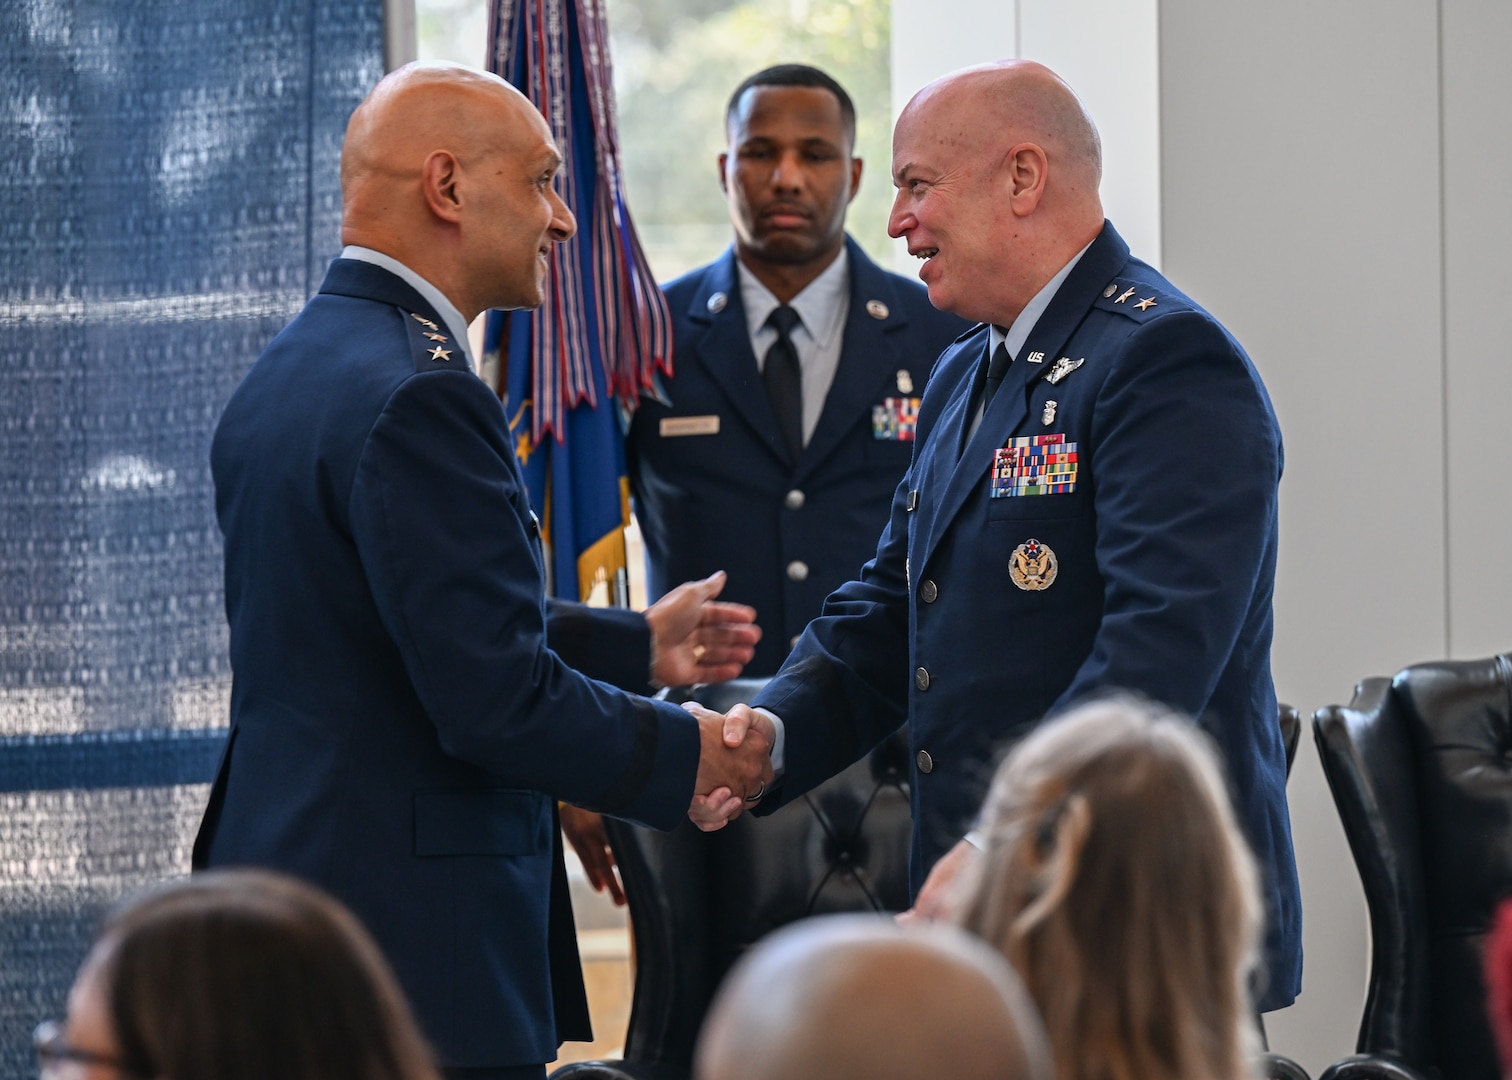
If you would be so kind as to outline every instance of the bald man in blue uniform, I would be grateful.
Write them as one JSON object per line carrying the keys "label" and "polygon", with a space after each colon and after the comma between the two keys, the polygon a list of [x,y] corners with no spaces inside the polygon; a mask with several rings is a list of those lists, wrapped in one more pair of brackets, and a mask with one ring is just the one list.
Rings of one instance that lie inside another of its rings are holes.
{"label": "bald man in blue uniform", "polygon": [[833,774],[906,719],[912,755],[913,881],[921,916],[945,912],[951,878],[976,855],[968,836],[996,757],[1016,735],[1080,698],[1112,689],[1135,691],[1194,716],[1222,748],[1237,815],[1264,871],[1265,973],[1256,1002],[1261,1011],[1284,1007],[1300,990],[1300,901],[1285,793],[1286,766],[1269,663],[1282,443],[1270,400],[1248,356],[1218,322],[1130,251],[1102,214],[1098,191],[1102,162],[1096,129],[1070,88],[1039,64],[1006,62],[950,75],[922,90],[902,113],[895,133],[893,235],[906,238],[934,304],[982,324],[941,357],[919,412],[916,458],[893,499],[891,515],[872,562],[828,599],[777,676],[752,704],[732,710],[727,739],[752,724],[777,738],[772,716],[783,726],[782,780],[760,809],[765,813]]}
{"label": "bald man in blue uniform", "polygon": [[[354,910],[384,951],[449,1076],[488,1080],[539,1080],[563,1036],[581,1037],[587,1019],[553,810],[559,798],[666,829],[680,821],[695,791],[714,790],[731,803],[760,790],[770,771],[764,746],[732,759],[719,748],[719,719],[619,691],[569,667],[548,643],[541,550],[501,404],[470,367],[466,326],[483,308],[538,306],[547,256],[576,226],[551,184],[561,161],[542,116],[500,78],[449,65],[410,65],[386,77],[351,118],[342,154],[344,252],[307,308],[265,349],[225,408],[211,450],[219,522],[226,537],[226,596],[233,677],[230,736],[195,847],[195,867],[261,865],[320,884]],[[667,650],[694,658],[714,678],[733,674],[721,661],[749,657],[755,631],[727,624],[716,605],[692,603],[666,632],[648,612],[663,679],[699,678],[697,669],[667,663]],[[618,657],[625,627],[582,614],[574,651],[604,675],[638,658],[645,683],[645,648]],[[718,581],[695,585],[695,602],[718,590]]]}

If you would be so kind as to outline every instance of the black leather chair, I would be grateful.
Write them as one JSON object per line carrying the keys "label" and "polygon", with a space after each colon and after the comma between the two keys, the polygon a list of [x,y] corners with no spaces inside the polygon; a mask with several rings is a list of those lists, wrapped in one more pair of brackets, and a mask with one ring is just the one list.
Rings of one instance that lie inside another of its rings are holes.
{"label": "black leather chair", "polygon": [[[552,1073],[552,1080],[687,1080],[698,1031],[717,986],[737,958],[759,938],[788,923],[813,915],[857,911],[897,912],[908,907],[908,860],[911,830],[906,737],[899,733],[835,778],[767,817],[744,815],[717,833],[705,834],[688,823],[666,834],[605,819],[627,894],[637,959],[633,1002],[623,1061],[582,1062],[565,1066]],[[695,699],[718,712],[752,699],[765,680],[742,679],[696,690]]]}
{"label": "black leather chair", "polygon": [[1486,660],[1426,663],[1407,668],[1392,679],[1372,678],[1360,683],[1349,706],[1325,706],[1314,715],[1314,729],[1324,769],[1362,881],[1370,918],[1372,953],[1368,990],[1355,1055],[1331,1066],[1319,1080],[1443,1078],[1447,1080],[1492,1080],[1500,1076],[1485,1010],[1480,952],[1497,902],[1512,889],[1512,657],[1501,654]]}
{"label": "black leather chair", "polygon": [[1282,733],[1288,779],[1292,768],[1300,740],[1301,728],[1301,720],[1299,712],[1294,706],[1283,703],[1279,705],[1279,720]]}

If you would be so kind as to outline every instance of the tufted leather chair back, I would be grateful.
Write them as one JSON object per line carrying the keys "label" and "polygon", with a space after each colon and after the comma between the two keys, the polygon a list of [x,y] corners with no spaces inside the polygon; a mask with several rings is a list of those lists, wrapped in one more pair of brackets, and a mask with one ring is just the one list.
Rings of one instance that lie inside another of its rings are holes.
{"label": "tufted leather chair back", "polygon": [[1367,999],[1358,1038],[1359,1055],[1322,1074],[1331,1080],[1381,1075],[1380,1068],[1405,1064],[1406,1074],[1492,1080],[1500,1075],[1485,1012],[1480,953],[1498,901],[1512,891],[1512,658],[1502,655],[1483,660],[1418,664],[1392,678],[1362,681],[1349,706],[1328,706],[1314,715],[1314,728],[1324,768],[1364,886],[1372,930],[1372,960]]}
{"label": "tufted leather chair back", "polygon": [[[632,1012],[623,1062],[580,1063],[557,1070],[553,1079],[687,1077],[698,1032],[717,986],[739,955],[770,931],[810,915],[859,911],[897,912],[908,907],[908,862],[911,831],[906,738],[898,733],[846,771],[774,813],[759,819],[747,813],[718,832],[705,834],[689,824],[664,833],[605,819],[624,882],[635,939],[637,964]],[[766,680],[742,679],[697,689],[694,699],[719,712],[752,699]]]}

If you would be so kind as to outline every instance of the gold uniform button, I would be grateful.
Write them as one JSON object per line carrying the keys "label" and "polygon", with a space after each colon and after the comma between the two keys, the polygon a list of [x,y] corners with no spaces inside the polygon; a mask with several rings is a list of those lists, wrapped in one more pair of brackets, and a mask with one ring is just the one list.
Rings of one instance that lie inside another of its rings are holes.
{"label": "gold uniform button", "polygon": [[934,765],[931,755],[926,750],[919,750],[916,756],[916,762],[919,772],[926,774],[932,772]]}
{"label": "gold uniform button", "polygon": [[785,507],[790,510],[799,510],[804,506],[806,499],[805,493],[801,490],[793,489],[786,494],[784,501]]}
{"label": "gold uniform button", "polygon": [[800,560],[794,560],[788,563],[786,570],[787,575],[790,580],[796,582],[801,582],[807,579],[809,575],[809,568],[806,563]]}
{"label": "gold uniform button", "polygon": [[915,684],[918,690],[926,692],[930,685],[931,679],[930,675],[926,668],[921,666],[916,669],[914,678]]}
{"label": "gold uniform button", "polygon": [[920,598],[926,603],[934,603],[938,596],[938,589],[936,583],[931,579],[925,579],[921,584],[919,592]]}

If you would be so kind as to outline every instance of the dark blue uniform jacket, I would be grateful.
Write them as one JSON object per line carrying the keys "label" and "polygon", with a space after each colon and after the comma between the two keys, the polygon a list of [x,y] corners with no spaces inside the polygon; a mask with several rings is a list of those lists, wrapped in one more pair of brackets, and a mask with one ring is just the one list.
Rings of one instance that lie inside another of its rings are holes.
{"label": "dark blue uniform jacket", "polygon": [[1133,690],[1199,718],[1223,751],[1236,812],[1265,873],[1267,916],[1265,1009],[1287,1005],[1299,990],[1301,961],[1300,903],[1285,793],[1286,769],[1270,666],[1281,438],[1268,396],[1244,349],[1210,316],[1130,251],[1107,224],[1041,316],[970,441],[964,438],[990,332],[984,326],[963,337],[939,360],[923,402],[914,462],[893,498],[890,520],[871,563],[834,594],[758,701],[787,721],[786,774],[770,810],[845,766],[906,719],[913,753],[914,884],[971,825],[1004,744],[1044,717],[1097,690]]}
{"label": "dark blue uniform jacket", "polygon": [[628,444],[637,515],[646,544],[650,595],[654,599],[678,584],[723,569],[730,575],[721,598],[755,606],[764,635],[746,675],[773,674],[808,620],[818,614],[825,596],[856,574],[875,549],[897,482],[908,466],[913,446],[911,420],[936,357],[968,324],[931,306],[921,285],[878,268],[849,238],[850,299],[840,361],[817,428],[796,462],[783,446],[750,342],[734,251],[664,287],[675,321],[674,375],[662,383],[666,404],[646,399],[633,421]]}
{"label": "dark blue uniform jacket", "polygon": [[[226,538],[226,597],[234,678],[230,738],[196,847],[197,866],[253,865],[277,868],[317,883],[351,906],[380,943],[446,1065],[485,1067],[545,1062],[555,1056],[559,1033],[552,989],[581,1020],[581,980],[569,922],[551,916],[565,901],[553,801],[560,799],[665,828],[683,819],[691,796],[699,749],[697,727],[682,709],[625,694],[573,671],[547,644],[542,564],[535,529],[500,403],[449,342],[437,313],[400,278],[366,263],[338,259],[308,307],[269,345],[230,400],[215,435],[211,454],[219,521]],[[575,642],[580,654],[609,653],[599,673],[645,683],[646,642],[626,649],[623,625],[578,620]],[[615,655],[637,657],[640,673],[614,673]]]}

